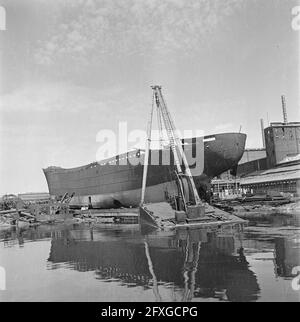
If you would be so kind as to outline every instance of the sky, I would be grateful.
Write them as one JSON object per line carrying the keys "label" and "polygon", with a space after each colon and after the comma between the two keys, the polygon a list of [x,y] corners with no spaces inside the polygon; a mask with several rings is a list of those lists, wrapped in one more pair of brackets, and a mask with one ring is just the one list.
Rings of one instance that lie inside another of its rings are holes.
{"label": "sky", "polygon": [[282,120],[280,95],[285,94],[289,121],[299,121],[299,31],[292,29],[292,8],[299,5],[299,1],[289,0],[63,0],[0,0],[0,5],[6,11],[6,30],[0,30],[0,194],[48,190],[42,169],[51,165],[70,167],[86,164],[95,160],[101,142],[97,142],[97,133],[105,129],[117,132],[119,122],[127,122],[128,131],[146,129],[152,98],[151,85],[157,84],[162,85],[163,93],[178,129],[200,131],[205,134],[241,131],[247,134],[247,147],[262,147],[260,124],[260,118],[264,119],[265,126],[270,122]]}

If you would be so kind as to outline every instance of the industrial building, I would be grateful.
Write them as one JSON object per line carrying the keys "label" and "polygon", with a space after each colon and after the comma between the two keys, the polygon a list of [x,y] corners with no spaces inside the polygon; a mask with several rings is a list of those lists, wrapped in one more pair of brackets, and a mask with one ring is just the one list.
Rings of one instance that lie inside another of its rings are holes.
{"label": "industrial building", "polygon": [[281,193],[290,193],[294,195],[298,194],[300,190],[300,162],[288,162],[274,168],[256,173],[250,174],[244,177],[239,180],[240,187],[243,192],[247,192],[255,194],[261,194],[268,193],[269,195]]}
{"label": "industrial building", "polygon": [[211,185],[213,193],[215,197],[217,196],[222,199],[230,198],[234,197],[241,196],[242,192],[241,188],[240,187],[240,178],[236,178],[222,179],[217,178],[212,180]]}
{"label": "industrial building", "polygon": [[267,163],[267,167],[271,168],[275,166],[282,161],[288,157],[292,157],[297,156],[300,152],[300,122],[284,123],[271,123],[269,127],[264,130],[265,136],[266,147]]}
{"label": "industrial building", "polygon": [[49,200],[50,196],[49,193],[43,192],[37,192],[33,193],[29,192],[31,193],[22,193],[18,194],[18,198],[25,202],[31,202],[44,201]]}
{"label": "industrial building", "polygon": [[212,189],[214,194],[222,198],[238,196],[246,192],[270,194],[275,192],[280,193],[288,192],[298,197],[300,193],[299,181],[300,179],[300,122],[288,122],[286,108],[285,97],[281,96],[283,115],[283,122],[271,122],[268,127],[264,128],[263,121],[261,118],[262,142],[264,148],[252,149],[246,149],[241,159],[235,172],[236,176],[232,172],[227,172],[212,181]]}
{"label": "industrial building", "polygon": [[266,149],[264,148],[260,148],[256,149],[245,149],[243,156],[240,161],[237,168],[237,176],[240,177],[247,174],[257,171],[266,170],[267,168],[267,162]]}
{"label": "industrial building", "polygon": [[245,149],[242,157],[240,161],[239,160],[239,165],[254,161],[267,158],[266,157],[266,152],[265,148],[259,148],[253,149]]}
{"label": "industrial building", "polygon": [[221,198],[231,198],[237,196],[241,196],[242,192],[240,185],[240,178],[244,175],[258,171],[267,170],[266,152],[265,148],[258,148],[256,149],[245,149],[244,153],[239,163],[236,171],[236,175],[233,175],[232,171],[227,171],[218,177],[213,179],[211,183],[214,196],[218,196]]}

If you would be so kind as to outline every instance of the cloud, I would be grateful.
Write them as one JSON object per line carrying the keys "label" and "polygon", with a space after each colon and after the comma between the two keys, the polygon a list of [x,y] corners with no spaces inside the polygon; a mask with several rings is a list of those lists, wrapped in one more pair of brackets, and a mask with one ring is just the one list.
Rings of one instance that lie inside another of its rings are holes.
{"label": "cloud", "polygon": [[64,82],[54,83],[42,83],[27,85],[21,88],[0,97],[0,111],[8,111],[12,112],[16,111],[35,112],[33,111],[47,112],[51,111],[56,112],[60,111],[75,112],[88,108],[91,109],[96,108],[100,110],[105,110],[107,107],[107,103],[113,105],[114,101],[118,96],[121,91],[121,89],[117,87],[111,88],[108,90],[97,90]]}
{"label": "cloud", "polygon": [[[233,124],[231,123],[222,123],[224,124],[219,124],[214,127],[213,132],[225,132],[231,130],[232,130],[233,126]],[[235,130],[236,132],[236,129]]]}
{"label": "cloud", "polygon": [[206,39],[211,40],[213,32],[222,26],[224,19],[232,14],[241,6],[242,2],[237,0],[192,0],[188,1],[176,0],[167,0],[163,1],[153,0],[142,1],[138,0],[116,0],[112,1],[104,0],[97,1],[93,0],[72,1],[64,0],[61,6],[61,12],[57,17],[57,24],[49,38],[41,41],[38,49],[35,54],[36,62],[41,65],[48,65],[60,63],[69,64],[74,68],[74,61],[84,66],[105,60],[106,56],[125,58],[134,54],[147,57],[154,55],[163,56],[171,52],[180,55],[194,55],[200,51]]}

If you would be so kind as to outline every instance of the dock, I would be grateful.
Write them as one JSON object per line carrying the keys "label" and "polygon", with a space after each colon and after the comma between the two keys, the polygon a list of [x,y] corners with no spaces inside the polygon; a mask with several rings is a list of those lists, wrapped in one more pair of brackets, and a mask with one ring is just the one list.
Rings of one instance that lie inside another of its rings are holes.
{"label": "dock", "polygon": [[247,221],[229,213],[205,203],[204,208],[204,215],[200,217],[193,219],[188,219],[180,221],[176,220],[176,213],[174,209],[167,203],[160,203],[144,204],[140,209],[140,216],[141,222],[146,222],[151,225],[158,228],[163,229],[172,229],[188,227],[193,228],[211,227],[216,226],[231,225],[235,224],[239,225],[243,225],[247,224]]}
{"label": "dock", "polygon": [[120,208],[118,209],[94,209],[78,210],[74,212],[74,216],[81,217],[84,221],[89,220],[94,222],[107,223],[139,223],[139,213],[138,208]]}

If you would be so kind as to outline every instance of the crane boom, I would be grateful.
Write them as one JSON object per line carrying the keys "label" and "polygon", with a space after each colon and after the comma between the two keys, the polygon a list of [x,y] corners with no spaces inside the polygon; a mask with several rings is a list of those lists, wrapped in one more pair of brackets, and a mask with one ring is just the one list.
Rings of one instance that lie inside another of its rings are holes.
{"label": "crane boom", "polygon": [[[184,175],[188,180],[190,184],[196,205],[201,205],[202,203],[197,191],[186,157],[184,151],[182,147],[182,142],[178,136],[176,128],[174,122],[168,109],[162,94],[161,90],[161,86],[156,85],[152,87],[154,94],[157,108],[161,115],[161,117],[165,126],[168,137],[173,154],[176,167],[179,176]],[[182,160],[184,164],[185,168],[185,173],[183,173],[180,160]]]}
{"label": "crane boom", "polygon": [[151,142],[151,138],[152,122],[153,118],[154,102],[154,93],[153,93],[151,110],[150,115],[150,116],[147,127],[147,138],[146,149],[144,159],[143,176],[142,183],[142,187],[141,204],[145,203],[144,202],[145,197],[145,193],[147,177],[148,166],[149,158],[149,153]]}

